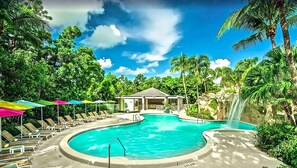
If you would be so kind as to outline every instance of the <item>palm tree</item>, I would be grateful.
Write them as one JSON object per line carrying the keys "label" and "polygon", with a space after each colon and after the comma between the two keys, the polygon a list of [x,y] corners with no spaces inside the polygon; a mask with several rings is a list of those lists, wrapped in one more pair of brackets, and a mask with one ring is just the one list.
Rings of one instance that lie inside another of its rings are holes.
{"label": "palm tree", "polygon": [[216,79],[217,78],[221,78],[220,86],[224,87],[224,88],[228,87],[232,87],[236,81],[236,79],[234,71],[229,67],[220,67],[222,68],[217,68],[214,70],[215,74]]}
{"label": "palm tree", "polygon": [[[292,109],[297,103],[294,98],[295,92],[294,85],[290,82],[289,71],[286,60],[283,56],[285,52],[283,48],[279,47],[271,51],[266,54],[266,58],[257,65],[252,67],[250,71],[247,74],[244,82],[244,86],[240,93],[243,98],[248,98],[252,101],[262,104],[272,104],[273,106],[277,106],[284,110],[287,118],[292,124],[295,124],[294,117],[292,113],[294,109]],[[297,55],[297,48],[293,48],[294,55]]]}
{"label": "palm tree", "polygon": [[252,0],[248,0],[248,4],[240,9],[232,13],[230,17],[224,22],[219,31],[216,38],[219,38],[228,30],[232,28],[235,29],[245,29],[253,32],[253,34],[245,39],[241,40],[233,45],[233,49],[238,50],[242,49],[246,49],[248,46],[256,44],[257,41],[261,41],[266,38],[271,40],[272,49],[276,47],[275,37],[276,33],[276,28],[278,21],[277,13],[276,9],[272,6],[270,0],[259,0],[262,4],[261,8],[257,8]]}
{"label": "palm tree", "polygon": [[185,73],[188,69],[188,56],[186,54],[182,54],[179,56],[173,57],[170,62],[170,65],[173,67],[169,70],[172,72],[175,72],[180,71],[181,76],[183,84],[185,97],[186,97],[187,109],[188,107],[188,101],[187,90],[185,80]]}
{"label": "palm tree", "polygon": [[235,29],[243,29],[248,30],[253,32],[252,35],[234,44],[233,47],[235,50],[244,49],[251,45],[256,44],[257,41],[261,41],[266,38],[266,39],[270,39],[272,48],[276,48],[276,44],[275,39],[277,25],[280,21],[282,22],[281,12],[288,12],[283,15],[284,20],[288,19],[288,22],[292,25],[297,22],[296,15],[287,15],[295,12],[292,4],[286,6],[286,8],[280,6],[285,6],[280,4],[277,8],[273,1],[285,1],[283,0],[247,0],[248,4],[240,9],[232,13],[230,17],[224,22],[219,31],[216,38],[219,38],[228,30],[232,28]]}
{"label": "palm tree", "polygon": [[[283,35],[284,46],[286,55],[286,59],[290,68],[290,74],[294,85],[297,90],[297,74],[296,70],[294,57],[293,57],[291,49],[290,37],[288,29],[287,17],[290,13],[291,11],[295,11],[296,7],[296,4],[288,0],[272,0],[272,3],[275,5],[279,12],[279,15],[280,23]],[[292,18],[296,18],[296,15],[295,17],[293,16]]]}
{"label": "palm tree", "polygon": [[247,74],[251,69],[251,68],[257,64],[258,60],[258,59],[259,58],[255,57],[250,59],[245,59],[237,63],[235,67],[234,71],[236,78],[239,89],[243,86],[244,82],[245,79]]}
{"label": "palm tree", "polygon": [[4,45],[7,49],[8,48],[12,49],[16,47],[19,41],[27,41],[34,45],[38,45],[43,44],[42,39],[36,35],[46,28],[49,28],[48,24],[45,20],[51,20],[51,17],[47,15],[47,13],[41,5],[41,1],[34,1],[24,2],[17,0],[3,0],[0,4],[1,5],[0,14],[0,36],[1,38],[0,45]]}
{"label": "palm tree", "polygon": [[202,79],[201,78],[201,74],[209,69],[210,64],[208,56],[204,55],[199,56],[201,57],[197,56],[193,56],[189,58],[188,63],[189,69],[189,73],[194,75],[196,80],[196,90],[197,100],[196,102],[198,106],[198,111],[197,116],[200,112],[199,97],[199,83]]}

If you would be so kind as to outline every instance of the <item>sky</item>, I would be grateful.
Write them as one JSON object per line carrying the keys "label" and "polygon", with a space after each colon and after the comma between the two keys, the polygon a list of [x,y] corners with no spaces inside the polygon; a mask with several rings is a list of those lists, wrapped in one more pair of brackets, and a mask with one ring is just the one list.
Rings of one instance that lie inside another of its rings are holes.
{"label": "sky", "polygon": [[[264,58],[265,53],[271,49],[271,45],[268,39],[244,50],[236,51],[232,50],[232,45],[240,40],[249,36],[252,32],[240,30],[231,30],[227,32],[219,39],[216,38],[217,33],[223,23],[230,15],[234,11],[245,5],[243,0],[136,0],[43,0],[44,7],[54,19],[49,22],[54,37],[66,27],[76,25],[82,30],[82,37],[76,39],[77,45],[83,45],[94,49],[96,60],[107,73],[109,72],[118,76],[125,75],[132,80],[137,74],[142,74],[147,77],[162,76],[179,76],[179,73],[170,73],[170,59],[175,56],[179,56],[183,53],[189,56],[206,54],[211,59],[211,68],[226,66],[233,68],[241,60],[257,56],[260,60]],[[296,30],[291,30],[292,44],[296,44],[297,35]],[[278,45],[282,44],[282,35],[279,28],[276,40]]]}

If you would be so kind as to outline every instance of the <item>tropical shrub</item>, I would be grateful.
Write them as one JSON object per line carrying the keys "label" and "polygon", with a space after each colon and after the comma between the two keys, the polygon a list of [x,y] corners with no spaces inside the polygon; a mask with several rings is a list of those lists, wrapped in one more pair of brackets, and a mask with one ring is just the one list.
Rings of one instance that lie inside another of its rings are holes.
{"label": "tropical shrub", "polygon": [[292,166],[293,167],[297,167],[297,136],[292,136],[291,138],[280,143],[279,145],[272,149],[268,151],[269,154],[279,159],[285,163]]}
{"label": "tropical shrub", "polygon": [[[198,118],[210,120],[211,120],[215,119],[211,116],[211,114],[209,110],[201,109],[200,108],[200,113],[198,114]],[[197,117],[198,107],[198,106],[199,105],[195,104],[193,105],[189,108],[187,109],[187,113],[188,115],[193,117]]]}
{"label": "tropical shrub", "polygon": [[293,137],[291,136],[294,136],[294,127],[283,122],[276,122],[272,124],[266,123],[265,123],[259,126],[257,130],[257,146],[261,149],[265,151],[267,151],[274,148],[278,145],[284,141],[289,139]]}

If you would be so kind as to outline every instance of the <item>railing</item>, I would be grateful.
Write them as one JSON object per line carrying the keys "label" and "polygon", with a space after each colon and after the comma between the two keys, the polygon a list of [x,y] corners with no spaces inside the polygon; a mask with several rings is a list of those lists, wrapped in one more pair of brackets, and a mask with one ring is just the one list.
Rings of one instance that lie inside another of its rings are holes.
{"label": "railing", "polygon": [[108,150],[108,168],[110,168],[110,151],[111,145],[115,140],[119,140],[118,141],[121,145],[124,150],[124,156],[126,156],[126,150],[124,146],[120,140],[119,138],[115,138],[109,143]]}
{"label": "railing", "polygon": [[140,121],[141,119],[138,114],[134,114],[133,117],[133,121]]}

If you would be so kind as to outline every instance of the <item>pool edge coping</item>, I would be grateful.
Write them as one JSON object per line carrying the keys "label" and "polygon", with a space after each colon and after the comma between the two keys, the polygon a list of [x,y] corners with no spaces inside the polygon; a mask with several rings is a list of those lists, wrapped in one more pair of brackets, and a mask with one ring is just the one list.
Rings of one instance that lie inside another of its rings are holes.
{"label": "pool edge coping", "polygon": [[[111,163],[112,167],[121,167],[125,166],[134,167],[160,167],[173,166],[190,162],[198,160],[205,157],[212,152],[212,149],[215,144],[211,137],[210,133],[214,131],[247,131],[245,130],[234,130],[214,129],[212,130],[208,130],[203,132],[203,137],[206,142],[204,147],[194,152],[187,154],[179,156],[161,159],[137,160],[130,159],[125,157],[111,157]],[[134,124],[138,122],[131,121],[126,123],[108,124],[90,128],[88,128],[76,131],[64,137],[60,142],[59,146],[62,153],[69,158],[78,161],[88,164],[92,165],[101,166],[108,166],[108,158],[103,158],[92,156],[78,152],[71,148],[68,144],[69,140],[76,135],[87,131],[96,129],[101,128],[108,128],[108,127],[124,125]],[[142,121],[137,121],[140,122]]]}

